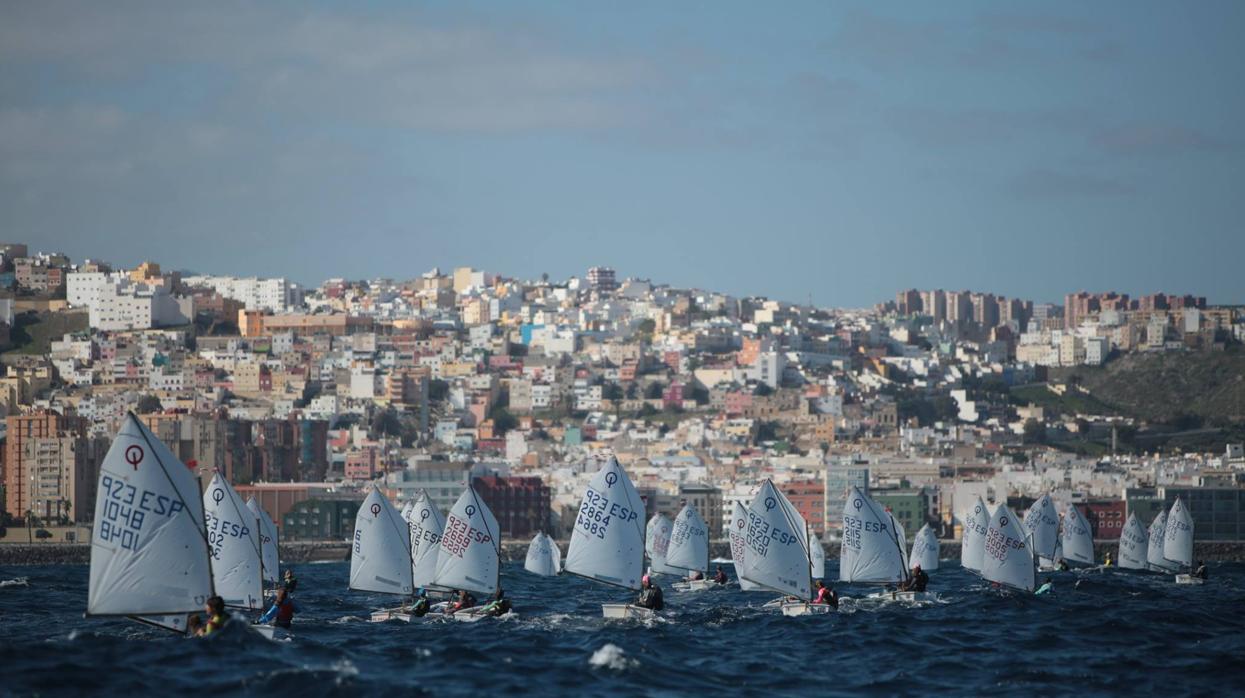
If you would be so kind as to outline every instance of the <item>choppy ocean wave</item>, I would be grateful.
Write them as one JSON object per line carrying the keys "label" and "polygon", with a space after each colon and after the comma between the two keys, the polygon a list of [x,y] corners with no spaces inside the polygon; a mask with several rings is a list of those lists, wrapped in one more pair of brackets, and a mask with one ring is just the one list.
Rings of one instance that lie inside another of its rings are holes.
{"label": "choppy ocean wave", "polygon": [[[240,622],[208,640],[189,640],[121,619],[83,619],[87,579],[86,566],[0,568],[0,579],[27,577],[29,586],[8,587],[0,597],[0,694],[45,695],[293,694],[300,697],[392,692],[408,695],[589,694],[669,696],[706,693],[806,695],[1007,694],[1052,695],[1058,692],[1137,695],[1240,694],[1245,690],[1245,638],[1240,621],[1245,610],[1245,564],[1214,565],[1205,586],[1176,586],[1171,577],[1117,570],[1054,574],[1056,593],[1041,598],[998,591],[955,566],[931,574],[936,601],[911,605],[846,598],[840,613],[789,619],[761,606],[773,595],[728,589],[682,594],[667,589],[667,613],[655,621],[606,621],[600,617],[600,603],[629,600],[629,592],[598,586],[576,577],[539,578],[506,564],[502,579],[517,608],[512,618],[466,623],[434,619],[413,623],[367,623],[370,609],[394,603],[385,597],[346,592],[347,564],[298,565],[300,613],[291,639],[266,641]],[[846,597],[859,597],[875,589],[839,585]]]}

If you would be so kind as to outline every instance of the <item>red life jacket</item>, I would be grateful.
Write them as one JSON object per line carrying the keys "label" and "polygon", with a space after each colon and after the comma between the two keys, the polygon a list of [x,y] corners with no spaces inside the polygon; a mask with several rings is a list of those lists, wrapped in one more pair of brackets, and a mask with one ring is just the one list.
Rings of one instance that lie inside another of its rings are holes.
{"label": "red life jacket", "polygon": [[287,625],[291,623],[295,610],[295,606],[291,600],[287,598],[284,602],[279,605],[275,619],[276,624]]}

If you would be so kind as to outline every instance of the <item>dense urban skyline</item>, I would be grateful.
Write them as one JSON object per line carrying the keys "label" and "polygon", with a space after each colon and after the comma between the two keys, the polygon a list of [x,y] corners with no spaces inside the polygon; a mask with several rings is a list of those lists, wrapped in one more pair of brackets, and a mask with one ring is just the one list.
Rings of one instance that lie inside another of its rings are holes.
{"label": "dense urban skyline", "polygon": [[523,277],[566,276],[607,257],[624,274],[827,305],[866,306],[905,286],[989,288],[1005,295],[1057,302],[1069,289],[1190,289],[1222,304],[1241,298],[1245,285],[1231,264],[1243,251],[1239,124],[1245,111],[1235,77],[1244,10],[1235,3],[1046,5],[1039,9],[979,4],[866,9],[810,3],[783,13],[746,5],[510,8],[410,7],[385,4],[346,9],[290,5],[189,7],[73,4],[7,6],[1,23],[0,220],[16,239],[129,264],[148,258],[211,273],[284,275],[312,285],[327,277],[407,276],[432,266],[476,265]]}

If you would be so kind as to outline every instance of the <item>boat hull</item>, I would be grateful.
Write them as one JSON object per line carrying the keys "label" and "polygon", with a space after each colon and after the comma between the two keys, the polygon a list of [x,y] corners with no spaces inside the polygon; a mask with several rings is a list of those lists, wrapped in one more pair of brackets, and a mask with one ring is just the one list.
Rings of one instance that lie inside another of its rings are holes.
{"label": "boat hull", "polygon": [[675,591],[684,593],[702,591],[722,586],[714,580],[710,579],[704,579],[700,580],[692,580],[676,582],[671,585]]}
{"label": "boat hull", "polygon": [[931,592],[899,591],[890,591],[886,592],[876,592],[868,595],[864,598],[871,601],[916,603],[936,600],[936,595]]}
{"label": "boat hull", "polygon": [[815,604],[799,601],[783,601],[780,606],[782,615],[789,617],[831,613],[834,609],[832,606],[824,604]]}
{"label": "boat hull", "polygon": [[417,619],[415,615],[403,608],[396,608],[392,609],[382,609],[371,613],[370,621],[376,623],[394,620],[410,623]]}
{"label": "boat hull", "polygon": [[1175,584],[1200,585],[1204,584],[1205,580],[1188,574],[1179,574],[1175,576]]}
{"label": "boat hull", "polygon": [[655,612],[649,609],[629,604],[602,604],[602,611],[603,617],[607,619],[647,619],[655,616]]}

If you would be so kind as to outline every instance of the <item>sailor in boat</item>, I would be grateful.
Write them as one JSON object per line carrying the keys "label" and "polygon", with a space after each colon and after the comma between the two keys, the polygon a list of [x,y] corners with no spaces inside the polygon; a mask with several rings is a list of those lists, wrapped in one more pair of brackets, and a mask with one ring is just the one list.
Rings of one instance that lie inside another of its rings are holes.
{"label": "sailor in boat", "polygon": [[191,614],[187,619],[187,635],[193,637],[201,635],[203,630],[203,622],[201,616],[197,614]]}
{"label": "sailor in boat", "polygon": [[721,565],[717,565],[714,577],[714,581],[720,585],[724,585],[728,583],[728,578],[726,573]]}
{"label": "sailor in boat", "polygon": [[284,574],[283,581],[283,588],[288,594],[292,594],[295,592],[298,582],[291,569],[287,569]]}
{"label": "sailor in boat", "polygon": [[664,602],[661,588],[653,583],[649,575],[642,576],[642,588],[636,603],[637,606],[654,611],[661,611],[664,607]]}
{"label": "sailor in boat", "polygon": [[1103,567],[1111,567],[1113,563],[1111,553],[1107,551],[1104,556],[1104,560]]}
{"label": "sailor in boat", "polygon": [[452,615],[458,611],[464,610],[473,607],[477,605],[477,599],[469,592],[465,590],[460,590],[455,601],[451,603],[444,613],[447,615]]}
{"label": "sailor in boat", "polygon": [[430,601],[426,589],[422,588],[417,590],[414,601],[410,608],[410,612],[416,617],[422,617],[428,613],[431,607]]}
{"label": "sailor in boat", "polygon": [[927,573],[922,570],[920,564],[915,564],[912,569],[912,573],[908,581],[900,584],[900,591],[904,591],[925,592],[929,578]]}
{"label": "sailor in boat", "polygon": [[1066,560],[1060,559],[1058,563],[1058,571],[1064,572],[1070,570],[1070,566]]}
{"label": "sailor in boat", "polygon": [[1207,580],[1208,574],[1206,566],[1201,560],[1197,561],[1195,569],[1191,576],[1203,580]]}
{"label": "sailor in boat", "polygon": [[502,616],[511,611],[511,605],[509,600],[505,598],[504,591],[499,587],[491,600],[482,609],[482,614],[492,616]]}
{"label": "sailor in boat", "polygon": [[836,592],[830,587],[824,584],[820,579],[815,582],[816,594],[812,601],[815,604],[828,605],[837,609],[839,606],[839,598]]}
{"label": "sailor in boat", "polygon": [[287,630],[291,627],[293,615],[300,610],[286,589],[282,588],[278,592],[270,609],[258,619],[257,624],[270,624]]}
{"label": "sailor in boat", "polygon": [[1053,592],[1053,582],[1051,578],[1047,577],[1042,585],[1035,591],[1035,595],[1041,595]]}
{"label": "sailor in boat", "polygon": [[207,617],[207,621],[198,632],[198,636],[207,636],[223,628],[228,619],[225,610],[223,598],[217,595],[208,598],[205,604],[205,610]]}

